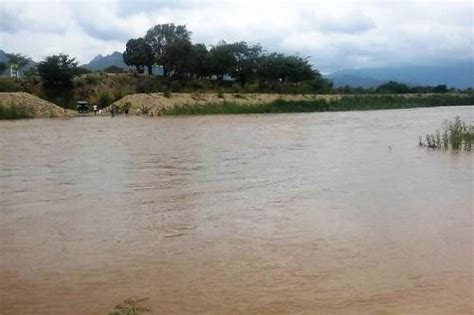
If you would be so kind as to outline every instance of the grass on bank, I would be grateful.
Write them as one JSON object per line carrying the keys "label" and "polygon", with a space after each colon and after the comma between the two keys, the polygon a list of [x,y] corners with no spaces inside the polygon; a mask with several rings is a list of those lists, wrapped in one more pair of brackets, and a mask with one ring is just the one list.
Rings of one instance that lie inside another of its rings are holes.
{"label": "grass on bank", "polygon": [[373,95],[355,95],[353,96],[344,96],[338,99],[330,99],[294,100],[289,101],[280,99],[267,103],[259,103],[255,104],[247,103],[229,102],[200,104],[178,105],[165,110],[165,115],[196,115],[219,114],[241,114],[274,113],[309,112],[342,111],[392,109],[445,106],[468,105],[474,105],[474,95],[439,95],[417,96]]}
{"label": "grass on bank", "polygon": [[442,131],[438,130],[433,134],[427,134],[424,139],[420,136],[419,141],[419,146],[421,146],[433,149],[442,149],[446,150],[451,149],[457,151],[462,150],[471,151],[472,143],[474,140],[474,125],[467,124],[456,117],[453,122],[446,121]]}
{"label": "grass on bank", "polygon": [[10,104],[0,104],[0,119],[6,120],[21,119],[25,119],[32,118],[36,117],[36,113],[34,109],[30,106],[14,106]]}

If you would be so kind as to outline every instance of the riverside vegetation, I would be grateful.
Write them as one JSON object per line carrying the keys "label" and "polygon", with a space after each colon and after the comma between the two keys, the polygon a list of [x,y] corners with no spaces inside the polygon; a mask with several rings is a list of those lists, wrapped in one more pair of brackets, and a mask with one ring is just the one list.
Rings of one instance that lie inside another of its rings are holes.
{"label": "riverside vegetation", "polygon": [[235,102],[230,102],[202,104],[177,105],[164,111],[164,115],[195,115],[220,114],[272,113],[309,112],[341,111],[364,110],[389,109],[394,109],[441,106],[464,105],[474,104],[474,95],[440,95],[418,96],[373,95],[355,95],[351,96],[343,96],[339,98],[300,100],[286,100],[280,99],[267,103],[248,104]]}
{"label": "riverside vegetation", "polygon": [[[229,43],[223,40],[214,45],[191,42],[191,32],[183,25],[171,24],[154,25],[142,37],[128,40],[123,55],[124,61],[129,67],[128,71],[114,66],[101,71],[92,72],[78,65],[76,59],[66,54],[52,55],[22,72],[23,78],[0,78],[0,92],[26,92],[42,98],[65,108],[74,109],[76,101],[85,100],[104,108],[128,95],[136,93],[161,93],[170,98],[172,93],[217,93],[219,99],[224,99],[224,93],[245,94],[249,93],[294,94],[302,95],[327,94],[349,95],[354,94],[359,96],[328,102],[319,101],[291,102],[276,101],[268,104],[245,105],[229,103],[188,105],[168,111],[169,114],[212,113],[251,113],[375,109],[454,105],[466,104],[467,100],[471,99],[472,89],[458,90],[442,85],[434,87],[424,86],[410,87],[405,84],[391,81],[374,88],[367,89],[352,87],[335,88],[330,80],[325,79],[311,63],[309,58],[266,51],[262,46],[249,44],[243,41]],[[16,65],[19,69],[28,65],[29,57],[17,54],[8,54],[6,64],[0,70]],[[30,114],[9,109],[3,109],[0,117],[7,118],[26,117]],[[391,97],[391,94],[436,95],[420,98]],[[368,97],[364,94],[377,95],[384,95],[387,97]]]}
{"label": "riverside vegetation", "polygon": [[438,130],[433,134],[427,134],[424,139],[420,136],[419,141],[419,146],[435,149],[442,149],[446,150],[451,149],[457,151],[462,150],[471,151],[472,143],[474,140],[474,125],[465,123],[457,116],[454,121],[446,121],[442,130]]}

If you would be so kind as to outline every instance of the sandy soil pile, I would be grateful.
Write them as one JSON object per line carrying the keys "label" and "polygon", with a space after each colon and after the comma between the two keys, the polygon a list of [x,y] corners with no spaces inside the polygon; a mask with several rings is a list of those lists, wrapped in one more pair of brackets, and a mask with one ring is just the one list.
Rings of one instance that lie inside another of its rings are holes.
{"label": "sandy soil pile", "polygon": [[[172,93],[170,97],[166,97],[161,93],[155,93],[143,94],[134,94],[126,96],[112,104],[117,107],[121,111],[129,104],[131,114],[145,111],[158,115],[165,109],[169,107],[196,104],[216,103],[227,102],[233,102],[245,104],[262,103],[268,103],[278,99],[291,100],[308,100],[318,98],[334,98],[340,96],[332,95],[295,95],[273,94],[223,94],[223,98],[219,98],[216,93]],[[110,111],[110,105],[106,110]]]}
{"label": "sandy soil pile", "polygon": [[59,117],[69,116],[72,114],[70,112],[54,104],[27,93],[22,92],[8,93],[4,92],[0,92],[0,106],[5,107],[18,107],[31,113],[31,116],[36,118]]}

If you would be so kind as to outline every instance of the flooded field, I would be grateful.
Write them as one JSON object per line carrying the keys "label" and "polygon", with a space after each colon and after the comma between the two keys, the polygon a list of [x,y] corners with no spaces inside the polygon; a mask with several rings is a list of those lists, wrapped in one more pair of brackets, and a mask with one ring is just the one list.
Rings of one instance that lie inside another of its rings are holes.
{"label": "flooded field", "polygon": [[417,147],[418,138],[441,127],[444,120],[458,116],[467,121],[474,120],[472,106],[405,110],[298,114],[182,117],[173,118],[111,117],[10,121],[0,121],[0,314],[107,314],[118,304],[129,297],[150,298],[142,305],[152,309],[151,314],[173,314],[196,313],[227,314],[470,314],[473,308],[473,203],[473,153],[436,151]]}

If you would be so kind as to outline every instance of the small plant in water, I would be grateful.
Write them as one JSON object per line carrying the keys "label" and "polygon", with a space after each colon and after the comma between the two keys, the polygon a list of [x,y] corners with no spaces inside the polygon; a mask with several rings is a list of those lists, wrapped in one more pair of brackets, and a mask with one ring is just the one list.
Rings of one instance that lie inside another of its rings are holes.
{"label": "small plant in water", "polygon": [[115,306],[114,310],[113,311],[108,314],[110,315],[140,315],[146,312],[151,312],[151,309],[139,306],[139,303],[143,302],[149,299],[149,298],[145,297],[147,298],[131,298],[124,300],[124,302]]}
{"label": "small plant in water", "polygon": [[443,149],[447,150],[450,148],[453,150],[460,150],[471,151],[472,143],[474,139],[474,125],[468,125],[464,122],[457,116],[453,122],[445,122],[444,130],[441,133],[438,129],[435,134],[428,134],[425,136],[425,140],[424,142],[421,136],[419,139],[419,146],[422,146],[434,149]]}

